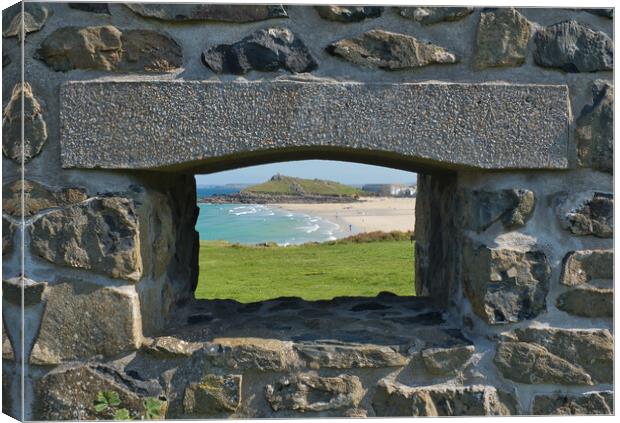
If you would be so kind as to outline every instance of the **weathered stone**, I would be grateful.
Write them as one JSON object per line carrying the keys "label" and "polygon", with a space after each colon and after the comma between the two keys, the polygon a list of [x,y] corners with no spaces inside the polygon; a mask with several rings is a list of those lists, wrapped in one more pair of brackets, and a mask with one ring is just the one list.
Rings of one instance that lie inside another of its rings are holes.
{"label": "weathered stone", "polygon": [[392,347],[379,345],[350,343],[335,341],[326,341],[304,342],[296,343],[294,347],[307,362],[307,366],[311,368],[318,368],[322,367],[333,368],[353,368],[384,367],[403,366],[407,363],[408,359],[397,351]]}
{"label": "weathered stone", "polygon": [[586,192],[570,196],[560,196],[556,210],[562,227],[579,236],[584,236],[591,235],[602,238],[609,238],[613,237],[613,211],[614,201],[612,193],[590,192]]}
{"label": "weathered stone", "polygon": [[292,342],[275,340],[276,339],[246,338],[217,338],[213,340],[213,344],[219,348],[218,353],[213,356],[212,360],[215,365],[221,365],[229,367],[236,370],[254,369],[264,371],[269,370],[280,371],[298,367],[301,364],[297,355],[292,346]]}
{"label": "weathered stone", "polygon": [[589,167],[606,172],[613,173],[613,134],[614,96],[614,87],[609,82],[598,80],[592,84],[592,104],[585,106],[576,122],[576,137],[578,162],[581,167]]}
{"label": "weathered stone", "polygon": [[12,60],[9,54],[3,52],[2,55],[2,66],[3,68],[7,66],[12,63]]}
{"label": "weathered stone", "polygon": [[30,356],[30,364],[51,365],[73,360],[83,360],[99,355],[110,357],[125,352],[137,349],[141,342],[141,326],[137,294],[106,287],[100,287],[84,281],[64,282],[48,287],[46,295],[47,300],[38,336]]}
{"label": "weathered stone", "polygon": [[558,393],[539,395],[535,395],[532,408],[532,414],[537,415],[581,415],[604,414],[613,414],[613,391],[599,391],[597,392],[591,392],[580,394],[568,394]]}
{"label": "weathered stone", "polygon": [[412,36],[374,29],[353,38],[339,40],[329,45],[326,50],[331,54],[342,57],[346,60],[359,65],[369,67],[375,67],[388,70],[396,70],[417,68],[434,64],[450,64],[458,62],[456,55],[442,47],[429,43],[422,42]]}
{"label": "weathered stone", "polygon": [[465,226],[479,232],[484,231],[497,221],[501,221],[505,229],[509,230],[524,226],[527,221],[531,218],[535,207],[535,196],[533,191],[525,189],[506,189],[498,191],[466,191],[461,194],[463,204],[462,208],[465,221]]}
{"label": "weathered stone", "polygon": [[483,246],[474,247],[471,243],[467,243],[464,248],[463,257],[463,277],[465,294],[470,301],[474,312],[489,324],[503,324],[530,319],[538,315],[546,309],[546,298],[549,288],[549,281],[551,270],[545,254],[541,251],[521,251]]}
{"label": "weathered stone", "polygon": [[21,39],[22,29],[22,21],[23,23],[23,32],[26,37],[28,33],[39,31],[44,26],[49,14],[47,8],[40,3],[36,2],[26,2],[24,5],[24,11],[22,17],[21,3],[17,3],[3,11],[3,37],[17,37]]}
{"label": "weathered stone", "polygon": [[87,12],[102,14],[106,14],[111,15],[107,3],[68,3],[70,8]]}
{"label": "weathered stone", "polygon": [[489,67],[506,67],[523,65],[527,56],[527,49],[530,32],[530,22],[513,8],[500,8],[483,12],[482,11],[477,31],[476,47],[473,65],[477,70]]}
{"label": "weathered stone", "polygon": [[[534,365],[541,368],[545,361],[557,365],[559,369],[564,369],[566,373],[561,372],[543,376],[547,376],[553,379],[567,377],[566,381],[557,383],[575,384],[577,379],[586,384],[599,383],[611,383],[613,376],[613,337],[607,329],[577,330],[551,328],[527,328],[523,329],[516,329],[511,335],[516,344],[526,344],[530,346],[518,346],[522,353],[531,348],[533,353],[527,357],[530,361],[534,359],[534,355],[540,354],[540,358]],[[509,373],[514,373],[514,378],[527,379],[529,371],[525,359],[521,360],[515,356],[514,362],[517,367],[505,370]],[[506,347],[504,358],[510,358],[510,348]],[[518,369],[520,365],[522,372]]]}
{"label": "weathered stone", "polygon": [[13,252],[14,246],[14,237],[16,225],[11,221],[3,214],[2,219],[2,256],[7,255]]}
{"label": "weathered stone", "polygon": [[476,348],[472,345],[463,345],[449,348],[428,348],[421,351],[421,357],[427,371],[432,374],[441,376],[457,374],[467,363],[473,355]]}
{"label": "weathered stone", "polygon": [[194,417],[199,416],[204,418],[209,417],[222,417],[236,411],[241,402],[242,375],[233,375],[221,376],[210,374],[204,377],[199,383],[190,383],[185,390],[183,404],[185,413],[190,414]]}
{"label": "weathered stone", "polygon": [[35,220],[30,231],[32,239],[31,246],[33,253],[55,264],[88,270],[113,277],[134,281],[139,280],[142,274],[142,266],[139,248],[138,225],[132,200],[119,197],[96,197],[86,202],[50,212]]}
{"label": "weathered stone", "polygon": [[613,250],[583,250],[570,252],[563,258],[562,271],[560,279],[560,283],[567,286],[577,286],[587,284],[602,287],[611,287],[613,282]]}
{"label": "weathered stone", "polygon": [[587,288],[578,288],[562,293],[557,299],[556,305],[558,309],[577,316],[595,318],[604,317],[613,318],[613,289]]}
{"label": "weathered stone", "polygon": [[267,385],[265,390],[266,398],[274,411],[287,410],[293,410],[303,412],[311,411],[315,412],[350,408],[358,405],[364,394],[364,390],[358,376],[342,375],[334,377],[320,377],[313,373],[300,373],[284,378],[272,385]]}
{"label": "weathered stone", "polygon": [[399,7],[398,10],[399,15],[409,19],[411,19],[425,25],[435,24],[436,23],[446,21],[456,21],[462,19],[472,13],[474,9],[473,7]]}
{"label": "weathered stone", "polygon": [[[64,84],[60,90],[60,133],[62,167],[133,169],[176,167],[180,168],[210,166],[241,153],[249,159],[255,159],[256,152],[315,151],[330,148],[361,157],[372,151],[373,162],[397,165],[387,157],[401,157],[403,161],[417,159],[426,163],[444,163],[478,169],[565,169],[568,165],[568,92],[566,86],[532,85],[418,83],[387,84],[279,81],[271,82],[211,82],[185,81],[111,82],[91,81]],[[188,115],[209,116],[186,124]],[[412,107],[412,104],[425,104],[424,108]],[[227,122],[226,131],[222,129],[221,122]],[[277,125],[273,121],[273,115],[278,116]],[[230,119],[233,115],[244,119]]]}
{"label": "weathered stone", "polygon": [[[3,123],[2,127],[3,135],[3,143],[2,147],[4,155],[18,163],[30,161],[35,156],[39,154],[48,137],[46,123],[43,118],[42,108],[39,102],[33,95],[30,84],[26,83],[22,85],[21,83],[14,86],[11,97],[3,112]],[[23,149],[22,146],[22,115],[24,117],[23,126]],[[24,113],[22,114],[22,97],[24,104]]]}
{"label": "weathered stone", "polygon": [[[9,370],[5,367],[3,367],[2,376],[2,408],[1,412],[18,420],[19,420],[19,414],[14,412],[13,408],[14,400],[13,388],[16,377],[15,371]],[[21,396],[20,391],[17,391],[18,395]],[[5,360],[3,356],[3,361]]]}
{"label": "weathered stone", "polygon": [[189,357],[191,356],[202,347],[202,343],[184,341],[184,340],[176,338],[172,336],[162,336],[154,339],[149,342],[143,343],[142,350],[151,355],[161,358]]}
{"label": "weathered stone", "polygon": [[6,360],[13,361],[15,360],[15,355],[11,340],[9,337],[5,328],[4,322],[2,322],[2,361]]}
{"label": "weathered stone", "polygon": [[[138,380],[113,367],[101,364],[83,364],[79,363],[60,366],[53,370],[38,381],[35,387],[34,414],[36,420],[113,420],[113,411],[109,409],[98,413],[93,406],[99,392],[112,391],[118,393],[121,402],[121,406],[129,411],[131,419],[140,420],[144,415],[143,401],[147,398],[153,398],[162,399],[162,389],[155,380],[147,381]],[[165,417],[167,403],[163,400],[160,413]]]}
{"label": "weathered stone", "polygon": [[603,32],[594,30],[573,20],[568,20],[538,30],[534,37],[536,48],[534,52],[534,60],[539,66],[559,68],[567,72],[591,72],[609,70],[613,70],[613,54],[614,44],[612,39]]}
{"label": "weathered stone", "polygon": [[252,70],[266,72],[284,69],[293,73],[309,72],[316,69],[318,65],[308,49],[301,39],[287,28],[268,28],[257,31],[252,34],[233,44],[222,44],[205,50],[202,55],[203,62],[216,73],[244,74]]}
{"label": "weathered stone", "polygon": [[593,385],[592,379],[584,370],[551,353],[546,349],[538,345],[525,342],[501,342],[498,346],[494,359],[495,364],[504,377],[520,383],[531,384],[561,384],[565,385],[580,384]]}
{"label": "weathered stone", "polygon": [[37,52],[37,57],[44,61],[47,65],[56,71],[69,71],[75,69],[87,69],[126,72],[167,72],[179,68],[182,64],[182,53],[180,45],[167,35],[152,30],[134,30],[122,31],[111,25],[105,26],[79,27],[63,27],[56,30],[44,40]]}
{"label": "weathered stone", "polygon": [[588,13],[608,18],[613,19],[614,15],[614,9],[612,8],[584,8],[586,9],[582,9]]}
{"label": "weathered stone", "polygon": [[411,387],[383,379],[379,383],[376,391],[372,400],[372,405],[378,417],[417,416],[457,416],[510,415],[515,413],[514,404],[506,395],[497,391],[495,387],[477,385],[464,387],[457,387],[442,385],[419,387]]}
{"label": "weathered stone", "polygon": [[22,289],[23,291],[23,302],[24,306],[30,306],[35,305],[41,302],[43,293],[48,282],[39,282],[26,278],[17,277],[2,280],[2,298],[16,305],[21,306],[22,304]]}
{"label": "weathered stone", "polygon": [[321,18],[332,21],[343,22],[358,22],[367,19],[380,17],[384,8],[376,6],[338,6],[330,5],[328,6],[314,6]]}
{"label": "weathered stone", "polygon": [[239,23],[260,21],[273,18],[284,18],[288,17],[284,8],[280,5],[235,5],[213,4],[198,4],[132,3],[128,3],[124,5],[134,12],[144,17],[157,19],[167,21],[217,21]]}
{"label": "weathered stone", "polygon": [[[32,216],[43,210],[53,208],[74,204],[84,201],[88,198],[85,189],[73,187],[59,190],[53,190],[33,181],[20,179],[14,182],[3,185],[3,212],[19,219],[23,213],[27,217]],[[22,190],[24,197],[23,211],[22,208]]]}

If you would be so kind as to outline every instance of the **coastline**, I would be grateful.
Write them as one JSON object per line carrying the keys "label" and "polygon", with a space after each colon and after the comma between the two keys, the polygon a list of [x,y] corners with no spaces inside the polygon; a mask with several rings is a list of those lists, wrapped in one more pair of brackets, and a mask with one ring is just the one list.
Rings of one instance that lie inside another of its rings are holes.
{"label": "coastline", "polygon": [[339,225],[342,233],[346,236],[364,232],[382,231],[387,232],[395,230],[402,231],[413,231],[415,224],[415,198],[381,197],[364,197],[357,202],[351,203],[274,203],[269,206],[293,212],[317,216]]}

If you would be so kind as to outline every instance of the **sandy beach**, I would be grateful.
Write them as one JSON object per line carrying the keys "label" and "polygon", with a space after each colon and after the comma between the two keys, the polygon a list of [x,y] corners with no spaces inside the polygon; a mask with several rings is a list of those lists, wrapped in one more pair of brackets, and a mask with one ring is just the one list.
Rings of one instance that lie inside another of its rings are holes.
{"label": "sandy beach", "polygon": [[401,231],[413,231],[415,223],[415,198],[373,197],[366,197],[361,202],[353,203],[293,204],[274,204],[273,206],[295,212],[299,212],[322,217],[340,225],[343,231],[347,233],[351,224],[350,234],[363,232],[400,230]]}

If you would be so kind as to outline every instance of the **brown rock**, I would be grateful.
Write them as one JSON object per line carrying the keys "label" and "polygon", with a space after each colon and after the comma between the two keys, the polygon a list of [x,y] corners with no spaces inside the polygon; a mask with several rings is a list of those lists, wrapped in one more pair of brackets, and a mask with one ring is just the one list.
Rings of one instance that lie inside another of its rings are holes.
{"label": "brown rock", "polygon": [[87,197],[85,190],[80,188],[65,188],[61,190],[52,190],[36,182],[28,180],[18,180],[14,182],[3,185],[3,211],[8,214],[17,218],[21,217],[22,210],[21,205],[22,188],[24,193],[24,208],[23,212],[25,216],[31,216],[46,209],[60,207],[85,201]]}
{"label": "brown rock", "polygon": [[30,363],[38,365],[54,365],[65,361],[84,360],[99,355],[110,357],[129,351],[136,350],[141,342],[141,326],[137,294],[106,287],[102,287],[82,281],[61,282],[47,288],[47,300],[38,336],[30,354]]}
{"label": "brown rock", "polygon": [[[4,109],[3,114],[3,124],[2,128],[3,140],[3,152],[5,156],[20,164],[22,160],[26,163],[39,154],[48,137],[46,123],[43,118],[42,108],[39,102],[34,96],[30,84],[26,82],[23,84],[16,84],[13,89],[9,102]],[[24,117],[23,126],[24,132],[22,150],[22,97],[24,102]]]}
{"label": "brown rock", "polygon": [[613,127],[614,105],[614,86],[608,81],[596,80],[592,85],[592,104],[584,106],[576,122],[575,136],[577,145],[578,164],[582,167],[588,167],[609,173],[613,173]]}
{"label": "brown rock", "polygon": [[293,349],[292,342],[258,338],[240,338],[216,338],[212,342],[219,347],[220,352],[213,357],[213,365],[227,366],[233,369],[238,370],[253,369],[263,371],[269,370],[280,371],[300,367],[301,363],[296,353]]}
{"label": "brown rock", "polygon": [[235,5],[213,4],[176,4],[154,3],[128,3],[124,5],[134,12],[144,17],[167,21],[217,21],[239,23],[259,21],[274,18],[284,18],[288,17],[286,12],[282,5]]}
{"label": "brown rock", "polygon": [[473,355],[476,348],[472,345],[463,345],[449,348],[428,348],[421,351],[421,357],[427,371],[432,374],[441,376],[448,375],[454,375],[464,368],[467,363]]}
{"label": "brown rock", "polygon": [[343,409],[348,409],[352,407],[357,407],[364,394],[364,390],[358,376],[342,375],[334,377],[320,377],[311,372],[309,373],[300,373],[284,378],[272,385],[267,385],[265,389],[266,398],[274,411],[291,410],[303,412],[312,411],[316,412]]}
{"label": "brown rock", "polygon": [[498,346],[494,360],[495,364],[505,378],[518,382],[528,384],[561,384],[565,385],[580,384],[593,385],[591,377],[582,369],[573,365],[569,362],[551,353],[546,349],[538,345],[524,342],[502,342]]}
{"label": "brown rock", "polygon": [[482,246],[474,247],[471,243],[467,243],[464,248],[464,256],[463,261],[464,267],[463,274],[465,294],[471,303],[475,313],[490,324],[498,324],[514,322],[530,319],[538,315],[546,309],[546,298],[549,288],[550,267],[547,259],[543,251],[520,251]]}
{"label": "brown rock", "polygon": [[115,278],[137,281],[142,277],[142,265],[139,248],[138,224],[132,200],[119,197],[97,197],[85,202],[50,212],[34,221],[30,231],[32,239],[31,246],[33,253],[55,264],[88,270]]}
{"label": "brown rock", "polygon": [[556,393],[544,395],[535,395],[532,410],[532,414],[537,415],[574,415],[613,414],[613,391],[600,391],[596,392],[591,392],[580,394],[570,394]]}
{"label": "brown rock", "polygon": [[[112,420],[113,412],[109,410],[97,412],[93,406],[99,392],[112,391],[118,393],[121,403],[121,407],[128,409],[131,419],[138,420],[144,416],[144,410],[143,401],[147,398],[160,398],[162,394],[161,388],[157,382],[136,380],[116,368],[100,364],[84,364],[79,363],[59,366],[39,380],[35,387],[34,415],[36,420]],[[166,403],[162,400],[161,415],[165,418]]]}
{"label": "brown rock", "polygon": [[527,49],[530,32],[530,22],[513,8],[499,8],[481,13],[476,40],[476,50],[474,58],[474,68],[479,69],[490,67],[501,67],[518,66],[524,63],[527,56]]}
{"label": "brown rock", "polygon": [[189,414],[195,417],[199,416],[203,418],[212,417],[223,417],[235,412],[241,403],[242,387],[242,376],[238,375],[216,376],[218,375],[208,374],[199,383],[190,383],[185,390],[183,404],[185,413]]}
{"label": "brown rock", "polygon": [[570,252],[563,258],[562,273],[560,279],[560,283],[567,286],[577,286],[585,284],[589,284],[602,287],[611,287],[613,283],[613,250],[583,250]]}
{"label": "brown rock", "polygon": [[181,47],[172,39],[164,34],[149,30],[129,30],[123,32],[111,25],[105,26],[81,27],[63,27],[56,30],[44,40],[41,46],[37,51],[37,56],[53,69],[57,71],[68,71],[74,69],[86,69],[127,72],[166,72],[179,68],[182,64],[182,54]]}
{"label": "brown rock", "polygon": [[456,21],[462,19],[472,13],[474,9],[473,7],[399,7],[398,10],[399,15],[412,20],[419,22],[424,25],[428,25],[446,21]]}
{"label": "brown rock", "polygon": [[557,298],[556,305],[558,309],[577,316],[593,318],[613,318],[613,289],[587,288],[578,288],[563,293]]}
{"label": "brown rock", "polygon": [[185,341],[172,336],[162,336],[154,339],[149,342],[143,343],[142,350],[151,355],[161,358],[190,357],[203,346],[201,343]]}
{"label": "brown rock", "polygon": [[383,13],[383,7],[371,6],[338,6],[330,5],[328,6],[314,6],[321,18],[332,21],[349,23],[347,22],[358,22],[366,19],[377,18]]}
{"label": "brown rock", "polygon": [[461,195],[463,219],[464,217],[467,227],[479,232],[484,231],[496,222],[501,221],[505,229],[512,230],[524,226],[531,217],[535,207],[535,195],[533,191],[525,189],[506,189],[495,191],[464,191]]}
{"label": "brown rock", "polygon": [[22,303],[22,290],[23,292],[23,302],[24,306],[31,306],[41,303],[44,290],[47,285],[47,282],[38,282],[27,278],[19,277],[14,277],[16,278],[3,279],[2,284],[2,299],[21,307]]}
{"label": "brown rock", "polygon": [[302,358],[307,359],[307,366],[311,368],[317,368],[321,367],[332,368],[358,368],[403,366],[407,364],[408,358],[401,354],[392,347],[379,345],[368,344],[348,343],[336,341],[317,341],[313,342],[301,342],[294,345],[295,350],[299,352]]}
{"label": "brown rock", "polygon": [[508,415],[515,414],[514,400],[510,399],[507,394],[498,392],[494,387],[477,385],[476,386],[458,387],[440,385],[420,387],[410,387],[383,379],[379,383],[372,402],[377,417],[418,416],[471,416],[494,415]]}
{"label": "brown rock", "polygon": [[327,50],[330,54],[342,57],[346,60],[359,65],[369,67],[375,67],[388,70],[396,70],[417,68],[434,64],[452,64],[458,61],[456,55],[442,47],[429,43],[422,42],[412,36],[380,30],[371,30],[356,37],[337,41],[328,46]]}
{"label": "brown rock", "polygon": [[613,237],[613,210],[614,202],[613,193],[591,192],[585,192],[567,196],[560,196],[558,203],[557,212],[561,226],[577,236],[585,236],[592,235],[601,238],[609,238]]}
{"label": "brown rock", "polygon": [[9,337],[7,332],[5,328],[4,322],[2,322],[2,360],[15,361],[15,355],[11,340]]}
{"label": "brown rock", "polygon": [[21,11],[21,3],[17,3],[3,11],[3,37],[17,37],[21,40],[22,28],[23,21],[23,32],[25,36],[29,33],[38,31],[44,26],[49,14],[47,8],[40,3],[30,2],[24,3],[24,12]]}

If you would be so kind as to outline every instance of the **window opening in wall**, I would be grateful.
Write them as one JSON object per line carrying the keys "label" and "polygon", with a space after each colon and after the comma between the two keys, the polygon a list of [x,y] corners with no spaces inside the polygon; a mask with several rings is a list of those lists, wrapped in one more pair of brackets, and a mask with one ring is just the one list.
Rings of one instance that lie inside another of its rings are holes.
{"label": "window opening in wall", "polygon": [[231,299],[245,304],[281,297],[298,297],[306,301],[325,300],[343,296],[374,297],[383,291],[402,296],[415,296],[414,227],[415,221],[416,173],[388,168],[348,162],[318,160],[307,160],[267,164],[196,176],[199,215],[196,226],[200,238],[199,279],[195,293],[196,299]]}

